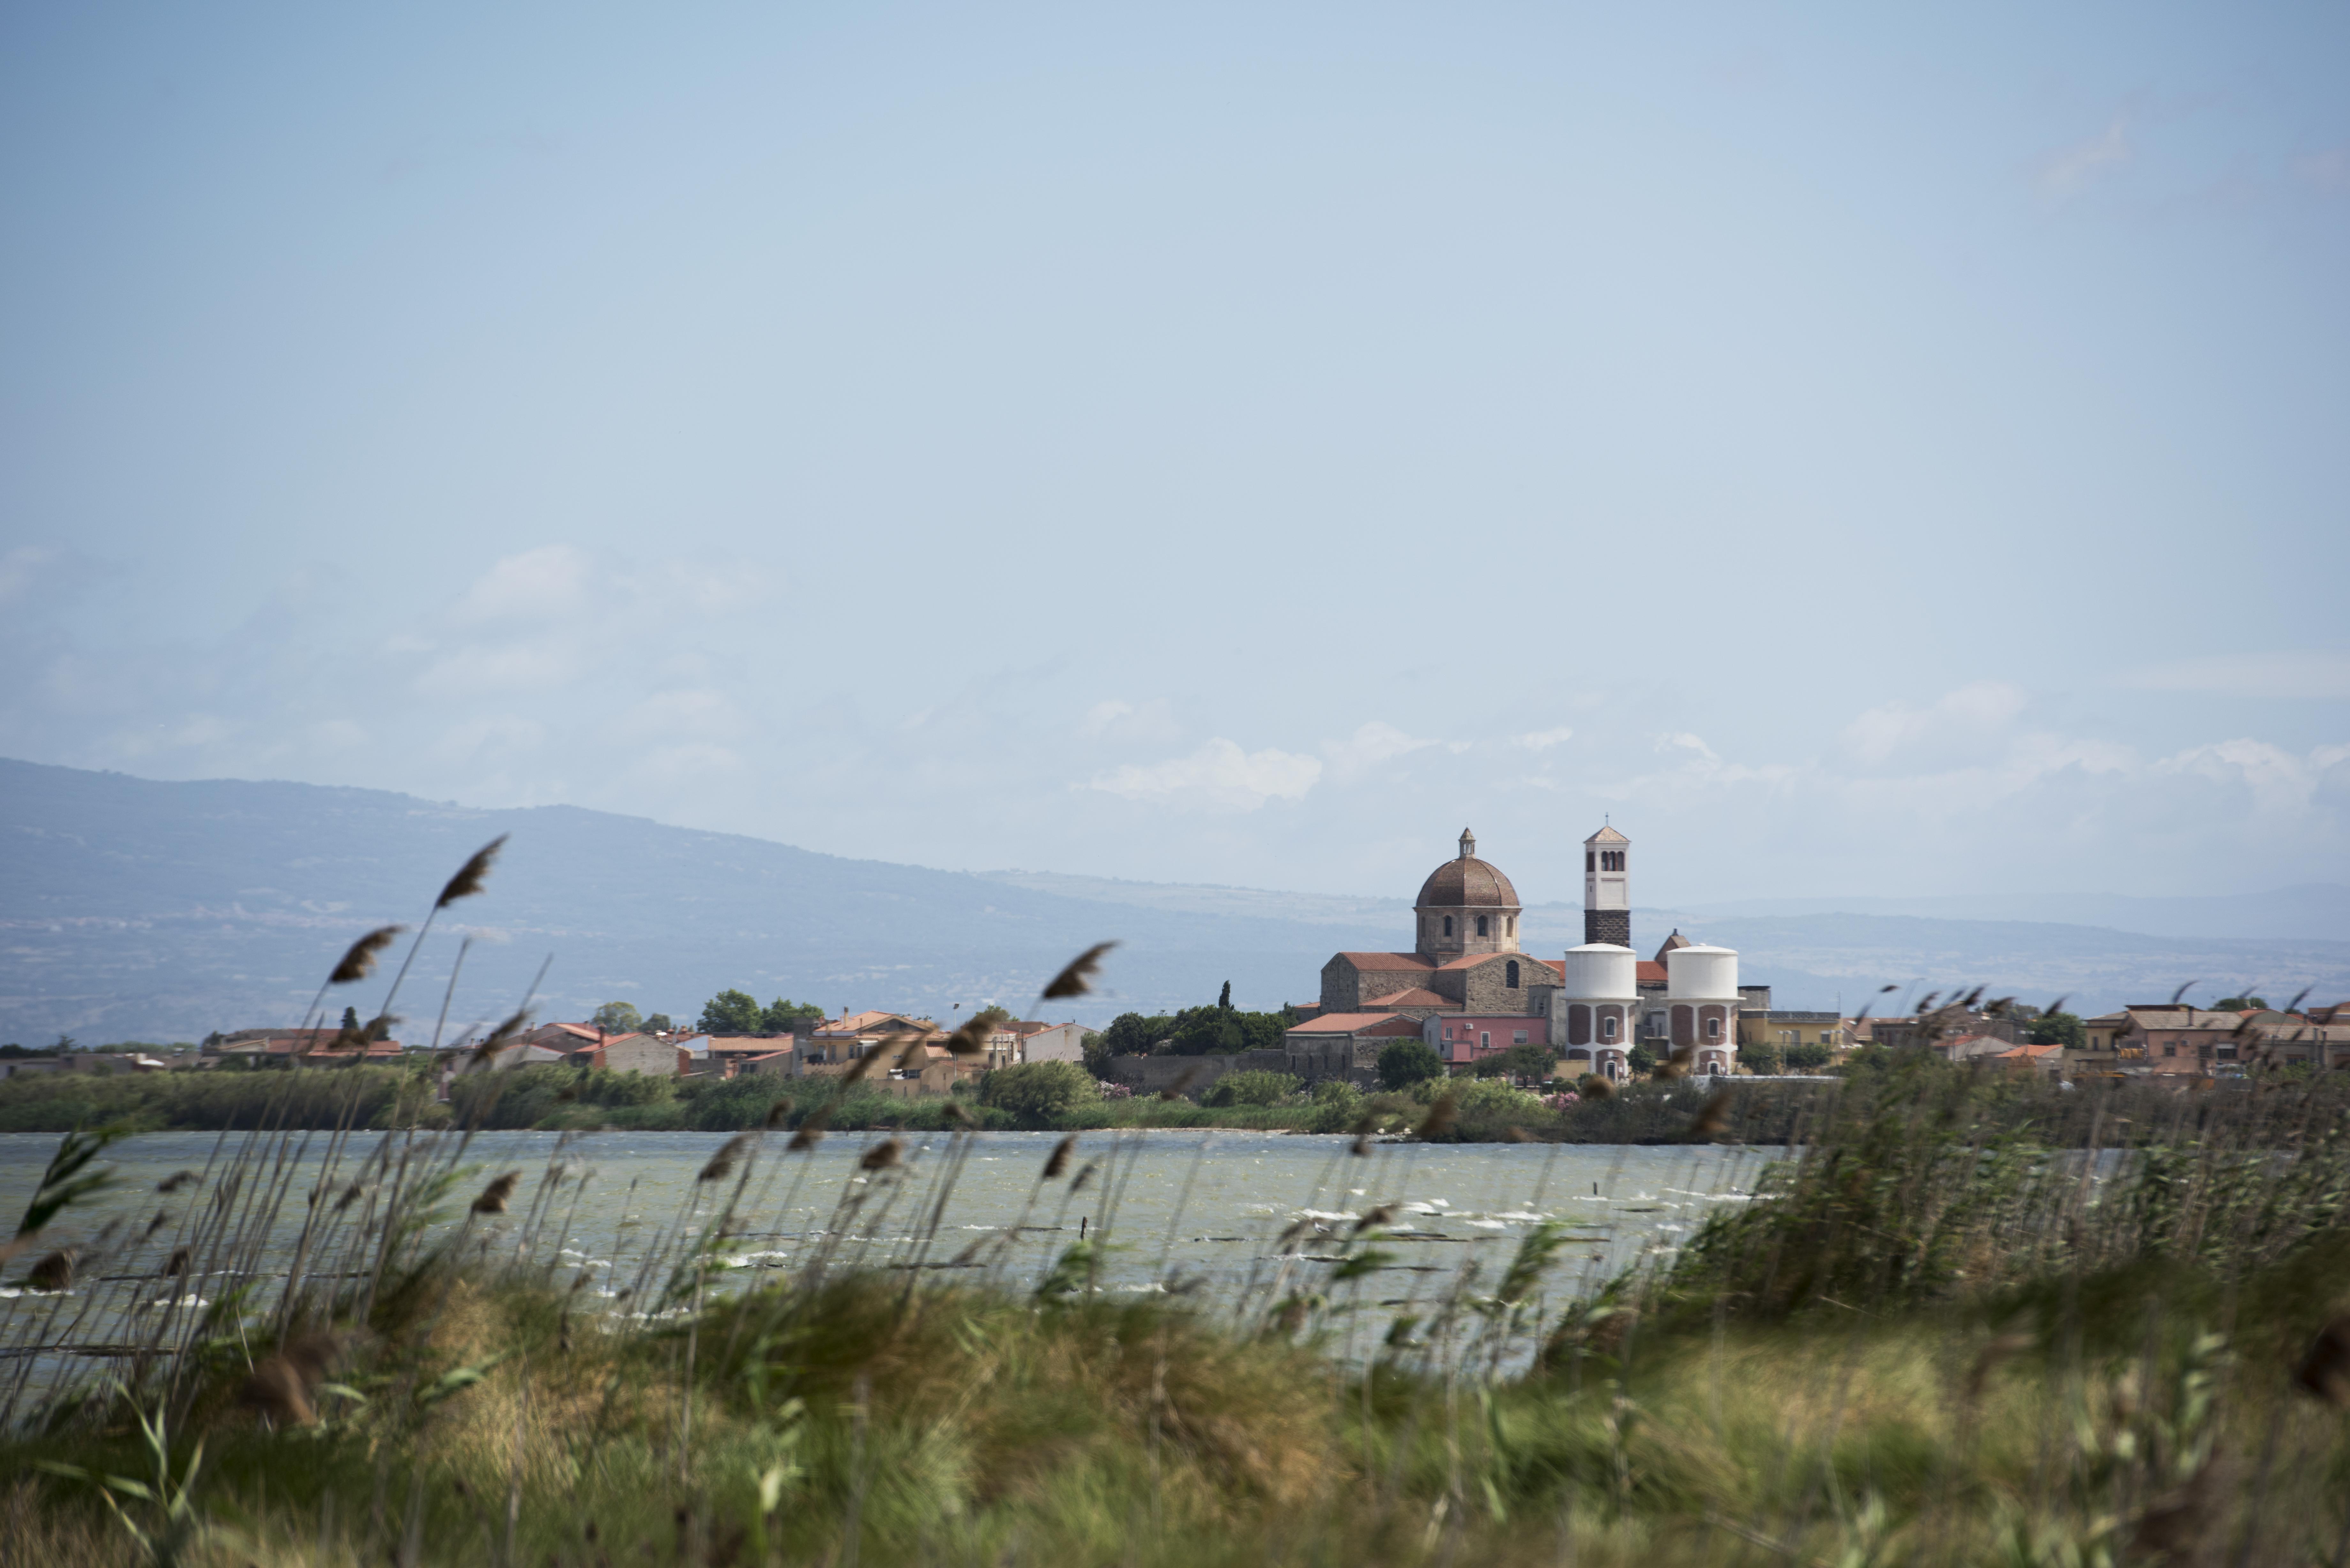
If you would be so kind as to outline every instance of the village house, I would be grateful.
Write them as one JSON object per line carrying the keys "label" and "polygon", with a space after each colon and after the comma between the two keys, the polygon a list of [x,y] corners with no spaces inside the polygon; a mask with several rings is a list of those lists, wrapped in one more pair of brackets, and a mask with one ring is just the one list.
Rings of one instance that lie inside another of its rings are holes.
{"label": "village house", "polygon": [[1075,1021],[1058,1024],[1023,1023],[1020,1026],[1019,1060],[1024,1063],[1059,1061],[1082,1064],[1084,1059],[1083,1042],[1087,1030]]}
{"label": "village house", "polygon": [[1420,1038],[1443,1059],[1449,1072],[1468,1072],[1478,1060],[1528,1044],[1549,1046],[1549,1019],[1544,1015],[1459,1015],[1428,1017],[1421,1022]]}
{"label": "village house", "polygon": [[1283,1034],[1287,1072],[1310,1083],[1327,1078],[1345,1078],[1366,1086],[1376,1080],[1378,1054],[1397,1040],[1420,1037],[1423,1023],[1407,1012],[1328,1012],[1302,1022]]}

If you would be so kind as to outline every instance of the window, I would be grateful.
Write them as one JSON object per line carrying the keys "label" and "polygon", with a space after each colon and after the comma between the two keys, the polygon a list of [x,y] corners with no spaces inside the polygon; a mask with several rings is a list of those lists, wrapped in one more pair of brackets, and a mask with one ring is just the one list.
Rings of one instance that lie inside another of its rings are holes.
{"label": "window", "polygon": [[1515,925],[1514,917],[1507,917],[1506,921],[1506,934],[1512,937],[1515,936]]}
{"label": "window", "polygon": [[1596,870],[1596,856],[1591,852],[1586,851],[1586,874]]}
{"label": "window", "polygon": [[1612,1014],[1604,1015],[1601,1021],[1600,1033],[1603,1041],[1612,1041],[1616,1039],[1617,1031],[1617,1019]]}
{"label": "window", "polygon": [[1491,1036],[1490,1032],[1480,1032],[1479,1041],[1480,1048],[1489,1048],[1491,1044]]}
{"label": "window", "polygon": [[1453,920],[1451,917],[1448,916],[1443,918],[1443,935],[1448,938],[1451,937],[1453,933]]}
{"label": "window", "polygon": [[1710,1040],[1717,1040],[1721,1037],[1721,1021],[1718,1018],[1708,1018],[1705,1022],[1705,1035]]}
{"label": "window", "polygon": [[1520,986],[1520,970],[1518,962],[1513,959],[1505,966],[1505,988],[1515,989]]}
{"label": "window", "polygon": [[1476,934],[1481,938],[1488,936],[1488,917],[1480,915],[1476,919]]}
{"label": "window", "polygon": [[1528,1032],[1523,1030],[1518,1030],[1513,1033],[1513,1044],[1526,1044],[1529,1039]]}

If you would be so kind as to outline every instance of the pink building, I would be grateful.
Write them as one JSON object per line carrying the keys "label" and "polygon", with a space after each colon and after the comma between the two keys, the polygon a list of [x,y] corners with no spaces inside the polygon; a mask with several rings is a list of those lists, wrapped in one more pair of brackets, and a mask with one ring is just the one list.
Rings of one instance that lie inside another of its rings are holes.
{"label": "pink building", "polygon": [[1521,1014],[1457,1015],[1432,1015],[1422,1022],[1422,1039],[1442,1057],[1450,1070],[1463,1070],[1479,1059],[1525,1044],[1549,1045],[1549,1022],[1546,1016]]}

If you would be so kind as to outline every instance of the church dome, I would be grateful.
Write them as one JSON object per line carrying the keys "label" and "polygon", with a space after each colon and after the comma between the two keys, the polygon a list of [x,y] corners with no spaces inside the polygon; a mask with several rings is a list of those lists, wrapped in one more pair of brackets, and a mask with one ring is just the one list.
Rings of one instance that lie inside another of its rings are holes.
{"label": "church dome", "polygon": [[1463,830],[1461,855],[1436,868],[1424,882],[1416,902],[1419,908],[1520,908],[1519,900],[1510,879],[1497,867],[1475,857],[1473,836]]}

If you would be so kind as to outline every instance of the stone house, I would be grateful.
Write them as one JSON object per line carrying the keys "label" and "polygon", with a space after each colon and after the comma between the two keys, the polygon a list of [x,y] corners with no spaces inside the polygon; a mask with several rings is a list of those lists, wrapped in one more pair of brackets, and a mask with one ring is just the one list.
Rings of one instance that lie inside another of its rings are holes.
{"label": "stone house", "polygon": [[1282,1070],[1310,1084],[1331,1078],[1342,1078],[1360,1084],[1375,1080],[1378,1053],[1398,1040],[1420,1037],[1424,1022],[1399,1012],[1330,1012],[1301,1023],[1284,1033]]}

